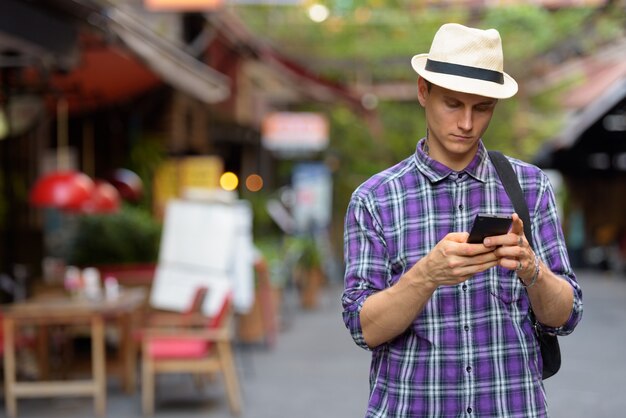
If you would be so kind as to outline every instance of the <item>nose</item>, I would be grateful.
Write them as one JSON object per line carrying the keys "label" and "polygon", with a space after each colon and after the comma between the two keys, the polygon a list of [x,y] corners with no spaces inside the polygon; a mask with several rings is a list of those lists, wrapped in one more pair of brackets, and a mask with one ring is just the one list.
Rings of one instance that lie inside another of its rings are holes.
{"label": "nose", "polygon": [[469,131],[472,129],[473,123],[473,113],[471,108],[467,109],[464,109],[459,116],[458,123],[457,122],[459,129],[460,129],[464,131]]}

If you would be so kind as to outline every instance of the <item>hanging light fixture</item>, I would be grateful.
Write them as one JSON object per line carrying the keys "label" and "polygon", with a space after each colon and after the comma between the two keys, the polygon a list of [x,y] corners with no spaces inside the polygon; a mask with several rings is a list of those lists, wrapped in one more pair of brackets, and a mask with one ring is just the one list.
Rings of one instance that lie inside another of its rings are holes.
{"label": "hanging light fixture", "polygon": [[94,188],[94,182],[86,174],[68,169],[69,165],[67,149],[68,137],[68,108],[67,101],[61,97],[57,103],[57,170],[40,177],[30,191],[30,202],[36,206],[45,207],[52,207],[60,209],[66,209],[79,206],[88,199]]}
{"label": "hanging light fixture", "polygon": [[143,183],[140,177],[134,172],[128,169],[122,168],[118,168],[112,172],[109,178],[110,183],[116,188],[119,193],[120,197],[127,201],[136,202],[141,199],[143,192]]}
{"label": "hanging light fixture", "polygon": [[[116,188],[110,182],[103,180],[95,180],[94,186],[88,198],[75,207],[67,208],[83,214],[105,214],[117,212],[120,207],[120,194]],[[95,172],[95,160],[93,123],[87,121],[83,126],[83,169],[89,174],[93,176]]]}
{"label": "hanging light fixture", "polygon": [[87,199],[82,201],[77,207],[68,207],[67,210],[74,211],[84,214],[98,214],[113,213],[118,211],[120,206],[120,196],[118,190],[108,182],[101,180],[96,180],[95,185]]}
{"label": "hanging light fixture", "polygon": [[66,209],[74,207],[78,207],[89,198],[94,188],[94,183],[88,176],[83,173],[68,170],[66,171],[59,171],[50,173],[38,179],[30,193],[30,200],[33,205],[44,207],[55,207],[61,209]]}

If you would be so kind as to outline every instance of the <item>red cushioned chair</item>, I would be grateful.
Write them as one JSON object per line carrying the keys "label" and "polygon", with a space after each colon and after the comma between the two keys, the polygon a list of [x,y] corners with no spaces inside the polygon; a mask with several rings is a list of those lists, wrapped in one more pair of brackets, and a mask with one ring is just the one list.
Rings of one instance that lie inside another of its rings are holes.
{"label": "red cushioned chair", "polygon": [[151,317],[149,327],[143,330],[142,341],[142,407],[144,415],[152,415],[154,411],[155,376],[160,373],[187,373],[205,375],[220,372],[224,379],[230,408],[233,415],[238,415],[241,410],[239,387],[232,349],[232,337],[230,329],[230,321],[232,316],[231,303],[231,296],[225,297],[218,314],[210,319],[200,312],[207,288],[198,288],[189,307],[185,313]]}

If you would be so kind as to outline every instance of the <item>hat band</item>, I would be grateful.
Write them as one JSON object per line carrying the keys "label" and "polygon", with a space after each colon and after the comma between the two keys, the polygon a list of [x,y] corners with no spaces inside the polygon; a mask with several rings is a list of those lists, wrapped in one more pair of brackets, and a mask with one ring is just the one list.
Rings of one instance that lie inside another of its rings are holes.
{"label": "hat band", "polygon": [[493,82],[500,84],[504,84],[504,78],[502,73],[497,71],[474,67],[451,63],[449,63],[427,59],[425,69],[432,72],[447,74]]}

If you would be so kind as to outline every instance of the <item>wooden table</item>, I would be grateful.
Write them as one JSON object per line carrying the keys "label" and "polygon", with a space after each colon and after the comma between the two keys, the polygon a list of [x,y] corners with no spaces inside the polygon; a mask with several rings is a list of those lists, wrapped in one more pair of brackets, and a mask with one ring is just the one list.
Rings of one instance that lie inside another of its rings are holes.
{"label": "wooden table", "polygon": [[[136,349],[132,334],[132,318],[145,301],[146,293],[144,289],[123,290],[115,300],[99,300],[93,301],[60,296],[34,299],[9,305],[3,309],[5,405],[8,417],[17,416],[17,397],[59,396],[76,395],[94,396],[94,408],[97,415],[102,416],[106,414],[106,361],[104,328],[106,319],[117,319],[121,330],[120,351],[123,368],[124,384],[126,391],[134,388],[136,380]],[[16,373],[15,331],[21,325],[65,325],[88,324],[91,336],[91,379],[70,381],[62,380],[53,380],[29,382],[17,381]]]}

